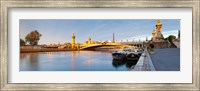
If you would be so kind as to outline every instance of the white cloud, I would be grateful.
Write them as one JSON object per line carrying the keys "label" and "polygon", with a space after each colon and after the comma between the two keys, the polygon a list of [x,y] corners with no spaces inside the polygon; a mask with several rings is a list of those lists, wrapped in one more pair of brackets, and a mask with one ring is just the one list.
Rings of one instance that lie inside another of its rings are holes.
{"label": "white cloud", "polygon": [[167,31],[163,32],[163,36],[166,37],[170,36],[168,35],[173,35],[177,37],[178,37],[178,31],[180,30],[170,30],[172,31]]}
{"label": "white cloud", "polygon": [[[139,41],[139,40],[141,41],[145,41],[147,36],[148,40],[150,40],[152,36],[152,34],[147,34],[149,35],[140,35],[128,38],[122,40],[124,41],[128,41],[126,40],[131,41],[135,40],[133,41]],[[165,38],[169,36],[169,35],[173,35],[177,37],[178,37],[178,31],[180,30],[169,30],[171,31],[166,31],[162,32],[162,33],[164,37]]]}

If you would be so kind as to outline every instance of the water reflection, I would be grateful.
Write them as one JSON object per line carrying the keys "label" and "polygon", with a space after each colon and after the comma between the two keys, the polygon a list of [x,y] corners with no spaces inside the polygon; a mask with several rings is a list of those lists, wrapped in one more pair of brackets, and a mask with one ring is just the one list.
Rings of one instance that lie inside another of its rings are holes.
{"label": "water reflection", "polygon": [[20,67],[21,69],[26,68],[28,68],[25,70],[39,70],[40,66],[39,68],[38,55],[37,53],[31,53],[29,54],[20,54],[20,60],[21,58],[20,63],[21,64],[27,64],[25,65],[20,65]]}
{"label": "water reflection", "polygon": [[138,60],[133,60],[129,61],[126,61],[126,64],[125,64],[128,69],[133,69],[136,64]]}
{"label": "water reflection", "polygon": [[28,54],[20,54],[20,59],[22,59],[27,58]]}
{"label": "water reflection", "polygon": [[36,53],[32,54],[32,56],[30,56],[30,65],[32,69],[37,70],[39,69],[39,64],[38,60],[39,62],[38,58],[38,54],[34,54]]}
{"label": "water reflection", "polygon": [[127,69],[131,70],[132,69],[133,69],[137,62],[137,60],[133,60],[129,61],[125,60],[114,60],[113,59],[112,64],[116,69],[121,66],[125,65]]}
{"label": "water reflection", "polygon": [[69,51],[65,52],[47,52],[29,53],[21,53],[20,56],[20,70],[23,71],[114,71],[116,70],[121,71],[125,71],[130,70],[130,69],[132,66],[133,68],[137,61],[127,61],[113,60],[112,57],[111,53],[107,52],[91,51]]}
{"label": "water reflection", "polygon": [[91,57],[92,53],[91,55],[92,52],[87,52],[88,60],[87,61],[87,65],[89,68],[90,70],[91,68],[92,61]]}
{"label": "water reflection", "polygon": [[72,61],[71,59],[72,66],[71,64],[72,67],[72,70],[76,70],[75,59],[76,53],[77,52],[73,51],[71,53],[71,57]]}
{"label": "water reflection", "polygon": [[125,61],[123,60],[114,60],[113,59],[112,64],[115,68],[117,68],[125,64]]}

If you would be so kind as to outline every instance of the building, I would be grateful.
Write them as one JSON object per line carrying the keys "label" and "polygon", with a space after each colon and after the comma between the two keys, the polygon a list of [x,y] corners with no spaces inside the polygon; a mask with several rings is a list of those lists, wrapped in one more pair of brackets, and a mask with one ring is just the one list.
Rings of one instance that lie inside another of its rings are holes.
{"label": "building", "polygon": [[35,49],[36,51],[36,49],[40,50],[45,46],[43,45],[33,45],[35,46],[31,45],[22,45],[24,46],[20,46],[20,50],[28,50]]}

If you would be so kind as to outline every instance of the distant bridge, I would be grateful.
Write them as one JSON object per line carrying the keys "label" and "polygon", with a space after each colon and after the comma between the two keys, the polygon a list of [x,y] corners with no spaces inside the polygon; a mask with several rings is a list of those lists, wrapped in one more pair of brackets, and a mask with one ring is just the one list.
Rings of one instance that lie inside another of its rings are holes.
{"label": "distant bridge", "polygon": [[80,47],[80,51],[81,50],[93,49],[96,48],[101,47],[110,46],[122,48],[132,48],[135,46],[125,44],[117,43],[109,43],[107,44],[94,44],[84,45]]}
{"label": "distant bridge", "polygon": [[122,42],[119,44],[126,45],[127,45],[139,47],[143,47],[143,42]]}

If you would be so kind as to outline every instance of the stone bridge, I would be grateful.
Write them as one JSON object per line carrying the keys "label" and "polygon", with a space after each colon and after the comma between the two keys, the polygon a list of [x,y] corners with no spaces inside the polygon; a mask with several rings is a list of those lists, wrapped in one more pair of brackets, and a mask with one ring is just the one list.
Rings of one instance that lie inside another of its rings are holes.
{"label": "stone bridge", "polygon": [[83,50],[92,49],[100,47],[111,46],[112,47],[113,45],[113,47],[126,48],[133,48],[133,46],[127,45],[118,44],[112,43],[113,44],[110,43],[108,44],[96,44],[82,45],[80,48],[80,50]]}
{"label": "stone bridge", "polygon": [[143,47],[143,44],[145,43],[141,42],[121,42],[120,44],[124,45],[128,45],[138,47]]}

